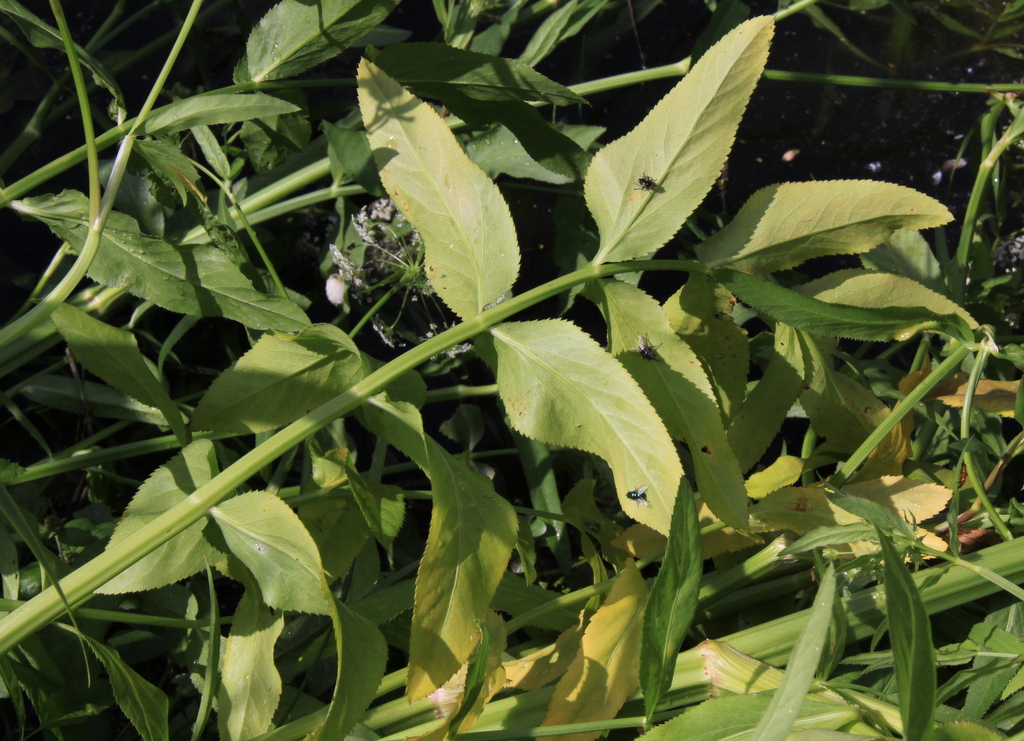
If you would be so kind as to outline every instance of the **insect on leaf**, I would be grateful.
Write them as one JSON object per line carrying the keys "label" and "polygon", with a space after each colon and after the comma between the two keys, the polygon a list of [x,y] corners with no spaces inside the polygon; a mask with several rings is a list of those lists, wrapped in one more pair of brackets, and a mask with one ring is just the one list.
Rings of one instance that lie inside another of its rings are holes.
{"label": "insect on leaf", "polygon": [[768,46],[775,27],[771,18],[765,15],[740,25],[717,43],[632,131],[600,150],[592,160],[585,181],[586,202],[599,227],[602,242],[592,264],[628,260],[652,253],[668,241],[705,197],[718,177],[732,146],[737,126],[767,60]]}

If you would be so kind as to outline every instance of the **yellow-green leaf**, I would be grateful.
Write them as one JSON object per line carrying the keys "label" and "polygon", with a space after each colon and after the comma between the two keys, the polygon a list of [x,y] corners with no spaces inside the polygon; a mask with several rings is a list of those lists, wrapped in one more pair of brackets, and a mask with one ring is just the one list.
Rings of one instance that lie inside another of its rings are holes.
{"label": "yellow-green leaf", "polygon": [[773,185],[756,192],[740,210],[731,223],[697,248],[698,258],[709,267],[727,266],[744,272],[760,275],[795,267],[812,257],[866,252],[882,242],[898,229],[919,229],[937,227],[953,219],[948,209],[936,200],[907,187],[872,181],[850,180],[846,181],[821,181]]}
{"label": "yellow-green leaf", "polygon": [[[217,473],[216,456],[213,444],[210,440],[197,440],[163,466],[159,467],[142,485],[126,509],[107,546],[107,550],[116,547],[126,538],[186,499],[196,489],[205,484]],[[210,544],[203,532],[208,523],[205,519],[195,523],[179,534],[119,573],[115,578],[96,591],[105,594],[115,594],[156,589],[186,578],[221,560],[224,556]]]}
{"label": "yellow-green leaf", "polygon": [[830,303],[870,308],[895,307],[924,307],[938,314],[956,314],[962,317],[972,329],[977,329],[979,325],[968,312],[956,303],[913,280],[897,275],[861,269],[847,269],[834,272],[793,289],[800,293]]}
{"label": "yellow-green leaf", "polygon": [[[597,611],[586,628],[578,654],[556,687],[541,727],[583,722],[607,720],[614,717],[625,701],[638,688],[638,671],[637,662],[647,590],[642,578],[632,561],[627,561],[606,601]],[[592,741],[601,735],[600,731],[563,736],[566,741]]]}
{"label": "yellow-green leaf", "polygon": [[281,695],[281,679],[274,661],[274,646],[284,627],[282,614],[274,615],[260,600],[257,593],[247,588],[235,611],[230,633],[227,639],[220,675],[218,722],[221,738],[226,741],[246,741],[268,730]]}
{"label": "yellow-green leaf", "polygon": [[411,702],[424,697],[447,681],[471,655],[479,635],[476,622],[483,619],[506,566],[516,538],[517,522],[512,506],[495,493],[490,480],[467,467],[462,460],[452,457],[430,439],[426,437],[433,496],[433,507],[427,542],[417,577],[413,618],[410,636],[409,668],[406,693]]}
{"label": "yellow-green leaf", "polygon": [[[739,121],[767,60],[768,46],[775,27],[771,16],[762,16],[739,25],[712,47],[634,130],[599,151],[590,164],[585,181],[585,200],[598,225],[602,241],[592,264],[633,259],[654,252],[669,240],[706,195],[718,177],[733,143]],[[640,178],[647,178],[654,187],[643,187]]]}
{"label": "yellow-green leaf", "polygon": [[288,424],[347,389],[361,378],[364,371],[358,348],[343,331],[329,324],[318,324],[303,329],[295,336],[266,334],[229,369],[216,379],[197,407],[191,423],[195,429],[242,432],[262,432]]}
{"label": "yellow-green leaf", "polygon": [[328,614],[328,606],[322,590],[323,575],[319,553],[313,539],[293,510],[278,497],[266,492],[250,492],[232,498],[210,510],[210,515],[218,525],[230,550],[252,572],[258,583],[265,602],[273,608],[321,614]]}
{"label": "yellow-green leaf", "polygon": [[[650,402],[625,369],[576,326],[558,319],[532,322],[506,323],[493,327],[489,335],[494,348],[484,345],[480,350],[494,363],[499,391],[513,427],[524,435],[545,443],[584,450],[603,457],[612,468],[620,504],[629,516],[667,534],[682,469],[673,443]],[[644,505],[626,496],[646,486]]]}
{"label": "yellow-green leaf", "polygon": [[804,468],[804,460],[793,456],[781,456],[769,466],[763,470],[749,476],[746,482],[747,495],[752,499],[759,500],[771,493],[783,487],[792,485],[800,476]]}
{"label": "yellow-green leaf", "polygon": [[519,249],[510,212],[496,185],[467,157],[447,125],[433,109],[407,91],[375,65],[363,59],[358,74],[360,110],[381,179],[393,200],[419,233],[426,249],[426,272],[434,289],[449,308],[464,319],[479,313],[509,292],[519,272]]}
{"label": "yellow-green leaf", "polygon": [[[665,313],[656,301],[638,288],[623,282],[611,280],[590,283],[585,293],[597,302],[609,325],[609,349],[637,381],[654,406],[672,438],[686,442],[692,455],[697,486],[702,497],[721,519],[736,527],[744,527],[746,523],[746,495],[739,464],[729,445],[715,393],[699,359],[690,346],[671,331]],[[655,359],[643,358],[636,350],[641,336],[654,348]]]}

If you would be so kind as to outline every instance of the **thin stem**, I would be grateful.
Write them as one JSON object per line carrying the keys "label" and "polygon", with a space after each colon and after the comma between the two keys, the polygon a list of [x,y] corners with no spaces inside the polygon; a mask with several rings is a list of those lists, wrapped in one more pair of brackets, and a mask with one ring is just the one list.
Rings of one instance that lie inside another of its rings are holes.
{"label": "thin stem", "polygon": [[[64,578],[61,583],[70,604],[77,605],[123,570],[207,515],[209,508],[218,504],[254,473],[334,420],[349,413],[389,383],[446,349],[466,341],[523,310],[576,285],[615,274],[660,269],[703,272],[704,265],[691,261],[650,260],[585,267],[504,302],[433,337],[370,374],[346,391],[287,426],[229,466],[183,501],[111,547]],[[51,586],[22,607],[0,619],[0,655],[59,616],[64,610],[55,590]]]}
{"label": "thin stem", "polygon": [[355,326],[349,333],[349,336],[354,338],[362,329],[380,310],[394,294],[404,286],[404,282],[399,282],[394,285],[379,299],[375,303],[360,319]]}
{"label": "thin stem", "polygon": [[832,486],[840,487],[852,476],[873,450],[906,415],[912,412],[914,408],[927,394],[930,390],[948,375],[958,368],[963,359],[971,352],[967,345],[958,345],[946,360],[941,364],[899,403],[883,421],[837,470],[830,480]]}

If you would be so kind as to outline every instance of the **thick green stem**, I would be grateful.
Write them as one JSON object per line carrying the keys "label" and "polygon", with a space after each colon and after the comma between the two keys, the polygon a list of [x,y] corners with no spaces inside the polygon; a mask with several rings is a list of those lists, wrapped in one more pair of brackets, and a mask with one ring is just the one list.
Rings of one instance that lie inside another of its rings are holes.
{"label": "thick green stem", "polygon": [[[210,507],[216,506],[257,471],[334,420],[349,413],[389,383],[448,348],[468,340],[525,309],[576,285],[615,274],[653,269],[704,271],[702,264],[689,261],[665,261],[653,260],[583,268],[507,301],[430,339],[374,372],[343,393],[283,429],[238,460],[179,504],[78,569],[61,581],[63,590],[72,606],[78,604],[123,570],[205,516]],[[56,591],[52,586],[0,621],[0,654],[4,653],[60,615],[64,610]]]}

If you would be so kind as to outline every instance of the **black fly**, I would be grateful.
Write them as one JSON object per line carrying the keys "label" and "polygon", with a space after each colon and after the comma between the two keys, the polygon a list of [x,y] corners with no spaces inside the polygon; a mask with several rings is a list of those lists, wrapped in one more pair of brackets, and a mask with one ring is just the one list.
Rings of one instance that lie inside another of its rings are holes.
{"label": "black fly", "polygon": [[638,186],[637,190],[649,191],[654,191],[657,187],[657,182],[645,173],[637,180]]}
{"label": "black fly", "polygon": [[638,347],[631,351],[647,360],[657,360],[656,347],[651,345],[647,337],[641,334],[642,335],[638,335]]}
{"label": "black fly", "polygon": [[649,506],[646,496],[646,492],[649,487],[646,485],[626,493],[625,497],[641,506]]}

